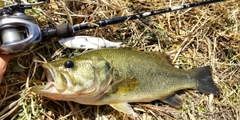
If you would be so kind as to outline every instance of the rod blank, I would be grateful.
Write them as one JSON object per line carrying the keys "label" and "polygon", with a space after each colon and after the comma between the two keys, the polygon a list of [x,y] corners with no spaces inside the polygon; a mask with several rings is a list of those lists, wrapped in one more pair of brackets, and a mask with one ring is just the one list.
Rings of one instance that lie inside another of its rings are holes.
{"label": "rod blank", "polygon": [[94,25],[90,23],[84,23],[76,25],[73,26],[73,31],[74,33],[80,31],[84,30],[91,29],[98,27],[102,27],[108,25],[115,24],[127,21],[128,20],[132,20],[147,17],[159,14],[170,12],[183,9],[195,7],[203,5],[205,5],[218,2],[224,1],[226,0],[206,0],[208,1],[198,2],[192,3],[179,6],[171,7],[157,10],[149,12],[146,12],[134,15],[126,16],[110,19],[93,22],[96,25]]}

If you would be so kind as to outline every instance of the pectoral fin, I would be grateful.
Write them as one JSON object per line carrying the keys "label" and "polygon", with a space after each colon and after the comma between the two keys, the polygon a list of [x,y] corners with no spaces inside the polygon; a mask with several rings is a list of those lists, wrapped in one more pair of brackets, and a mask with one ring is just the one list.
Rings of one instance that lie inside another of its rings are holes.
{"label": "pectoral fin", "polygon": [[163,100],[160,100],[175,107],[180,108],[182,105],[182,99],[176,94],[174,94],[169,97]]}
{"label": "pectoral fin", "polygon": [[126,114],[133,114],[134,112],[132,108],[129,104],[125,102],[126,103],[116,103],[108,104],[115,109],[120,112],[122,112]]}
{"label": "pectoral fin", "polygon": [[133,77],[131,78],[127,78],[118,82],[114,84],[112,88],[113,90],[112,92],[115,94],[121,93],[119,94],[126,93],[127,93],[133,90],[139,86],[139,80],[137,78]]}

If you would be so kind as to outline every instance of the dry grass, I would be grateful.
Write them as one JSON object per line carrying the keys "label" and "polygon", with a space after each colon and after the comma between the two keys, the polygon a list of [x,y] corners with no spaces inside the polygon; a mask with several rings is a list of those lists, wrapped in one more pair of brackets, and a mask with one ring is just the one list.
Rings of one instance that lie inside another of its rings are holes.
{"label": "dry grass", "polygon": [[[179,110],[158,101],[150,103],[133,103],[131,104],[137,114],[134,118],[146,120],[154,119],[182,119],[186,120],[190,119],[195,120],[204,119],[208,120],[213,119],[218,120],[222,119],[229,120],[240,120],[240,19],[240,2],[237,0],[228,0],[228,1],[210,5],[187,9],[132,21],[91,30],[83,31],[77,34],[102,37],[112,41],[123,41],[125,46],[147,51],[160,51],[167,52],[173,60],[174,66],[185,69],[207,65],[212,66],[213,76],[214,80],[220,88],[223,93],[219,96],[215,96],[204,94],[191,90],[182,91],[180,94],[183,99],[183,108]],[[77,119],[90,120],[94,119],[103,120],[134,119],[133,116],[125,115],[114,110],[108,106],[95,106],[83,105],[71,102],[56,101],[41,97],[30,92],[29,88],[37,84],[42,84],[46,82],[41,65],[45,60],[50,61],[64,55],[68,55],[77,51],[67,50],[61,51],[61,47],[55,40],[43,39],[43,41],[31,52],[11,60],[6,73],[0,86],[0,119],[37,119],[41,120],[45,119],[49,120],[62,119],[74,120]],[[139,12],[149,11],[188,3],[196,1],[196,0],[156,0],[62,0],[50,0],[50,3],[38,7],[34,7],[34,11],[26,11],[37,19],[41,27],[51,27],[56,24],[61,24],[67,21],[74,24],[84,22],[92,22],[100,20],[135,14]],[[6,3],[10,2],[5,1],[0,4]]]}

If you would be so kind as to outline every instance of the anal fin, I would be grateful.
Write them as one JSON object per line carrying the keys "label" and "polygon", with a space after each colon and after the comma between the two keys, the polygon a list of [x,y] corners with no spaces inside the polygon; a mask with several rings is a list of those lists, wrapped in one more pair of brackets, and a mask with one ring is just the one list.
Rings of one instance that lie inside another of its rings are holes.
{"label": "anal fin", "polygon": [[175,107],[180,108],[182,105],[182,99],[176,94],[174,94],[165,99],[161,100],[162,101]]}
{"label": "anal fin", "polygon": [[115,109],[120,112],[122,112],[126,114],[133,114],[134,112],[131,106],[126,102],[122,103],[116,103],[108,104]]}

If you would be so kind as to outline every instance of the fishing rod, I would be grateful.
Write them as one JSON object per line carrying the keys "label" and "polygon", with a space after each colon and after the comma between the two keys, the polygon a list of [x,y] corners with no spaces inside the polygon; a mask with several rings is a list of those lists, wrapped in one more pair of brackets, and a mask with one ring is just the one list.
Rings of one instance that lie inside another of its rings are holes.
{"label": "fishing rod", "polygon": [[[43,33],[42,36],[59,36],[64,37],[65,35],[67,36],[70,34],[85,30],[89,29],[93,29],[97,27],[102,27],[108,25],[115,24],[127,21],[128,20],[132,20],[147,17],[159,14],[175,11],[183,9],[190,8],[198,6],[205,5],[218,2],[224,1],[226,0],[206,0],[208,1],[198,2],[192,3],[179,6],[171,7],[157,10],[149,12],[146,12],[134,15],[126,16],[111,19],[96,21],[98,22],[88,23],[84,23],[77,25],[72,26],[68,24],[63,24],[54,29],[43,30],[42,33]],[[63,31],[63,30],[67,30],[68,31]],[[62,29],[63,28],[65,29]],[[58,30],[59,29],[61,30]],[[59,32],[61,33],[58,33]]]}
{"label": "fishing rod", "polygon": [[[74,33],[79,32],[84,30],[93,29],[97,27],[101,27],[113,24],[115,24],[127,21],[151,16],[155,15],[174,11],[189,8],[220,2],[226,0],[207,0],[200,2],[196,2],[179,6],[176,6],[143,13],[127,16],[120,17],[111,19],[97,21],[92,23],[86,23],[71,25],[69,23],[57,25],[53,28],[44,28],[40,29],[36,22],[29,16],[24,13],[24,9],[32,9],[31,4],[27,4],[15,3],[0,9],[0,15],[2,15],[2,18],[0,18],[0,54],[16,54],[27,51],[31,49],[39,42],[44,38],[49,37],[56,37],[61,38],[73,36]],[[42,1],[38,3],[42,5]]]}

